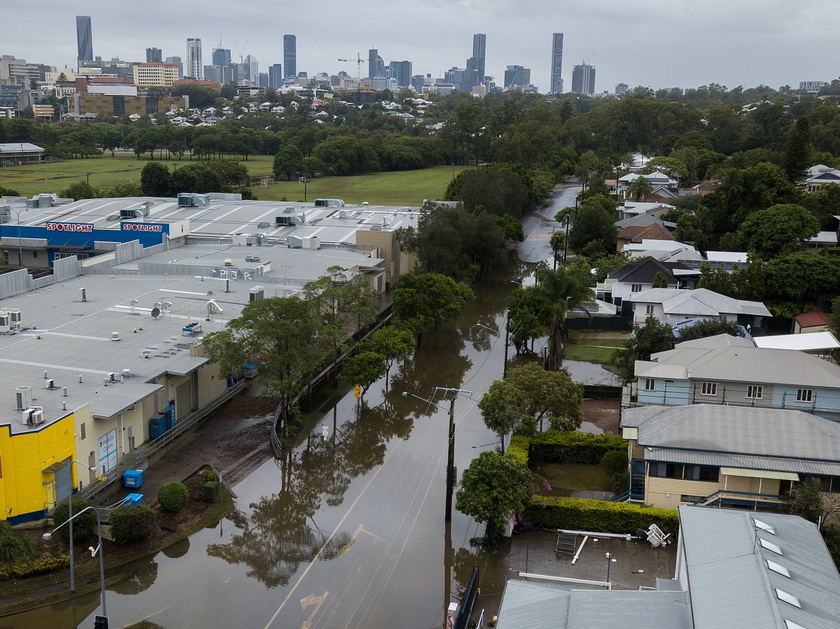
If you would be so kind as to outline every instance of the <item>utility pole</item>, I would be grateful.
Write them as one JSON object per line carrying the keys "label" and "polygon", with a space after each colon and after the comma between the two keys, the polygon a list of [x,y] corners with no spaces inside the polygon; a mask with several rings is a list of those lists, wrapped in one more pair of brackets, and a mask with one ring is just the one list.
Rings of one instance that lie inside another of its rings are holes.
{"label": "utility pole", "polygon": [[449,410],[449,427],[448,460],[446,478],[446,496],[445,521],[451,521],[452,513],[452,496],[455,483],[456,472],[454,466],[455,430],[454,420],[455,402],[460,392],[471,396],[471,391],[463,390],[455,388],[436,387],[435,391],[443,391],[450,403]]}

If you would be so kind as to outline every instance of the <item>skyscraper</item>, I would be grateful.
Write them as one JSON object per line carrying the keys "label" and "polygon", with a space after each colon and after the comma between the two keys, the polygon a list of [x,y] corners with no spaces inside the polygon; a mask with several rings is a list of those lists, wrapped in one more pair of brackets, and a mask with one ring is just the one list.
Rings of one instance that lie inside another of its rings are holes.
{"label": "skyscraper", "polygon": [[231,53],[230,49],[218,48],[214,48],[212,51],[212,65],[217,66],[223,67],[227,67],[231,65]]}
{"label": "skyscraper", "polygon": [[368,58],[369,66],[369,73],[368,75],[370,79],[381,77],[385,77],[385,66],[384,61],[378,53],[378,49],[369,49],[369,54]]}
{"label": "skyscraper", "polygon": [[174,64],[178,66],[179,78],[183,78],[183,68],[182,57],[178,56],[165,57],[165,63],[170,64]]}
{"label": "skyscraper", "polygon": [[550,93],[557,94],[563,93],[562,65],[563,45],[564,33],[554,33],[553,36],[551,73],[551,86]]}
{"label": "skyscraper", "polygon": [[594,94],[596,67],[588,65],[583,62],[582,64],[573,66],[572,85],[571,93],[584,94]]}
{"label": "skyscraper", "polygon": [[283,61],[284,77],[294,77],[297,75],[296,62],[296,36],[287,34],[283,36],[283,46],[284,54]]}
{"label": "skyscraper", "polygon": [[161,63],[163,60],[162,53],[161,49],[157,48],[146,48],[146,63]]}
{"label": "skyscraper", "polygon": [[90,16],[76,16],[77,38],[77,59],[79,62],[84,61],[93,61],[92,33],[91,20]]}
{"label": "skyscraper", "polygon": [[280,89],[283,85],[282,64],[273,64],[269,67],[268,78],[268,87],[276,89]]}
{"label": "skyscraper", "polygon": [[244,60],[246,79],[250,81],[252,85],[257,85],[257,76],[259,73],[258,66],[258,62],[252,55],[247,55]]}
{"label": "skyscraper", "polygon": [[485,82],[486,41],[486,34],[477,33],[473,37],[473,52],[471,60],[468,63],[468,69],[477,69],[479,82]]}
{"label": "skyscraper", "polygon": [[516,90],[523,91],[525,87],[531,83],[530,74],[531,70],[520,65],[507,65],[504,76],[504,90]]}
{"label": "skyscraper", "polygon": [[412,67],[412,62],[408,61],[392,61],[388,67],[388,76],[396,80],[398,87],[408,87],[411,85]]}
{"label": "skyscraper", "polygon": [[203,79],[202,51],[201,38],[188,38],[186,52],[186,66],[184,70],[185,76],[197,79]]}

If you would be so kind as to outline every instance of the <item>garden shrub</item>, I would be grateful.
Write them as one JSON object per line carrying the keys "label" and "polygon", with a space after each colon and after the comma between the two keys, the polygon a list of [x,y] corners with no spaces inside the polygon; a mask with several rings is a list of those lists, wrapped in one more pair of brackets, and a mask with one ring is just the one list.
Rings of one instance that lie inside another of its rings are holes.
{"label": "garden shrub", "polygon": [[138,505],[122,505],[118,507],[111,513],[110,520],[112,534],[116,542],[123,545],[140,540],[148,539],[157,529],[157,517],[154,511],[149,506],[142,504]]}
{"label": "garden shrub", "polygon": [[9,566],[4,566],[0,567],[0,580],[4,580],[12,578],[17,578],[51,571],[69,567],[70,563],[70,559],[68,555],[62,555],[57,557],[46,557],[19,563]]}
{"label": "garden shrub", "polygon": [[529,440],[527,437],[516,435],[512,435],[509,445],[505,453],[506,457],[513,459],[516,464],[522,467],[528,467],[529,451]]}
{"label": "garden shrub", "polygon": [[217,473],[214,469],[203,469],[200,473],[204,482],[212,482],[218,480]]}
{"label": "garden shrub", "polygon": [[216,481],[208,481],[203,484],[203,498],[205,502],[211,503],[215,503],[219,501],[220,491],[220,484]]}
{"label": "garden shrub", "polygon": [[602,469],[613,479],[613,490],[619,493],[626,491],[629,487],[629,476],[628,469],[629,463],[627,449],[622,450],[615,450],[605,453],[600,462]]}
{"label": "garden shrub", "polygon": [[599,464],[604,455],[608,452],[627,449],[628,443],[620,436],[609,433],[597,434],[550,430],[536,435],[530,439],[530,458],[541,461],[556,463]]}
{"label": "garden shrub", "polygon": [[[74,517],[73,522],[73,536],[74,542],[81,541],[94,534],[97,523],[97,518],[96,513],[92,509],[81,515],[76,516],[84,509],[93,505],[89,500],[74,500],[72,509]],[[57,527],[64,523],[68,520],[69,512],[69,506],[66,500],[58,504],[55,509],[53,515],[54,525]],[[69,536],[70,526],[66,525],[58,529],[56,533],[60,535],[62,539],[69,542]]]}
{"label": "garden shrub", "polygon": [[189,499],[189,494],[187,488],[183,483],[177,481],[173,481],[162,484],[158,494],[158,502],[163,510],[167,512],[174,513],[178,512],[185,507]]}
{"label": "garden shrub", "polygon": [[655,524],[666,533],[676,536],[679,526],[678,511],[669,510],[632,504],[573,498],[535,496],[533,502],[526,510],[524,515],[525,519],[540,527],[603,532],[608,533],[633,534],[639,529],[647,529],[651,524]]}
{"label": "garden shrub", "polygon": [[0,521],[0,561],[15,563],[25,561],[35,556],[37,545],[34,539],[18,535],[13,530],[7,521]]}

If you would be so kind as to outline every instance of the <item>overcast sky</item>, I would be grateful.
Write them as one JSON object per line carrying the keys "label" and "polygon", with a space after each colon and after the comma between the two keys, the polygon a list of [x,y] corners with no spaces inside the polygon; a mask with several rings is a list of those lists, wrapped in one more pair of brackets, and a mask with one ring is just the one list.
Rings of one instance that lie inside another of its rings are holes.
{"label": "overcast sky", "polygon": [[567,92],[571,86],[572,65],[585,61],[596,67],[596,92],[613,91],[617,82],[661,88],[722,84],[728,87],[766,85],[775,88],[787,84],[796,87],[803,80],[832,80],[840,75],[837,52],[840,35],[840,15],[836,0],[672,0],[668,2],[645,0],[426,0],[308,1],[268,0],[180,2],[153,0],[130,2],[123,0],[1,0],[0,7],[3,29],[0,52],[33,62],[72,68],[76,65],[75,15],[91,15],[94,56],[144,62],[146,47],[161,47],[164,56],[185,56],[186,37],[202,38],[204,64],[209,66],[212,47],[231,48],[235,60],[250,54],[258,60],[261,73],[274,63],[282,63],[282,35],[297,35],[297,71],[337,73],[342,70],[355,77],[357,52],[365,59],[369,48],[377,48],[384,60],[412,60],[414,73],[441,76],[450,67],[464,67],[472,52],[472,34],[487,34],[486,73],[502,84],[505,65],[516,64],[532,69],[531,80],[543,93],[549,90],[552,32],[564,32],[563,76]]}

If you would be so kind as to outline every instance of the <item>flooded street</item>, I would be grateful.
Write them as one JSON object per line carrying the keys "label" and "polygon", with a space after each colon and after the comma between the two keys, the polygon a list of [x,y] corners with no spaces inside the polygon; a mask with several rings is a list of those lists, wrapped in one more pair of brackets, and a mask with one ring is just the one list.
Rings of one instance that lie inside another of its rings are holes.
{"label": "flooded street", "polygon": [[[466,390],[455,401],[455,465],[459,476],[480,451],[497,447],[498,437],[485,427],[476,403],[494,380],[502,378],[505,349],[504,329],[507,294],[532,274],[536,265],[513,261],[476,288],[477,298],[461,317],[423,335],[418,352],[409,360],[392,368],[387,392],[384,378],[369,389],[360,408],[351,391],[338,391],[307,417],[312,426],[310,437],[279,461],[271,457],[249,464],[250,474],[234,486],[237,510],[211,528],[130,567],[128,578],[107,588],[107,606],[112,628],[148,620],[167,629],[221,627],[381,628],[424,629],[443,626],[448,604],[459,600],[474,565],[480,566],[482,591],[501,590],[506,577],[500,556],[474,549],[469,539],[483,535],[483,527],[453,509],[451,522],[445,522],[445,479],[448,445],[449,404],[437,387]],[[4,627],[49,628],[93,625],[92,614],[102,612],[95,594],[4,619]],[[551,253],[545,238],[533,237],[521,245],[520,257],[530,261],[544,260]],[[526,224],[526,235],[539,236],[550,222],[536,218]],[[571,194],[566,189],[557,196],[567,199]]]}

